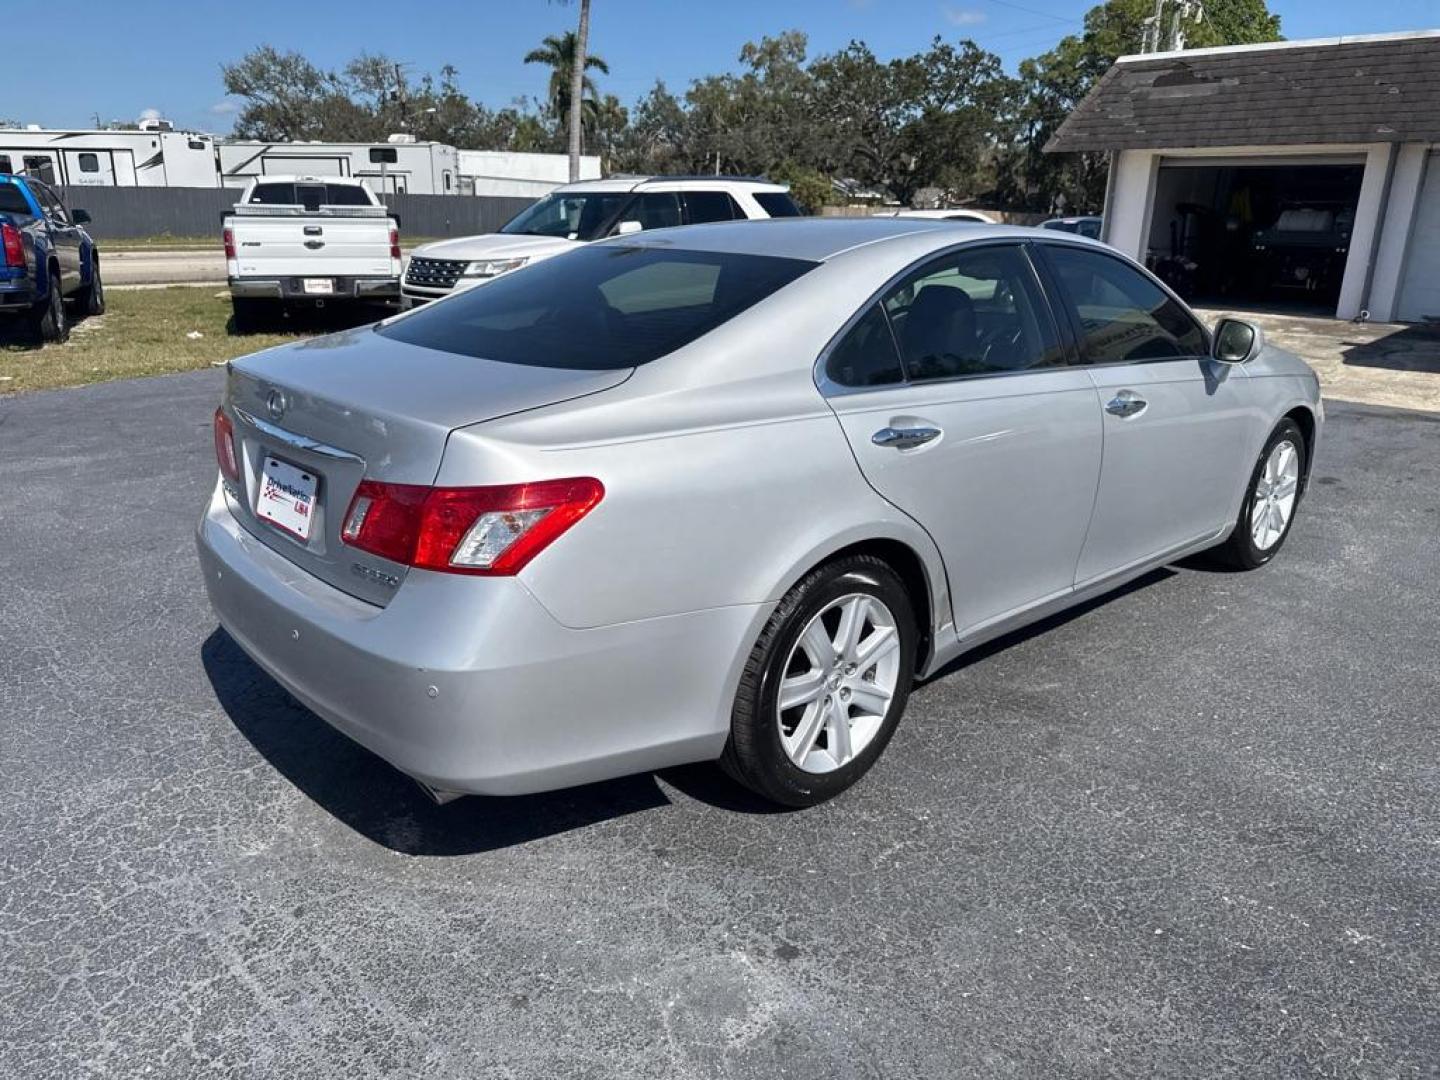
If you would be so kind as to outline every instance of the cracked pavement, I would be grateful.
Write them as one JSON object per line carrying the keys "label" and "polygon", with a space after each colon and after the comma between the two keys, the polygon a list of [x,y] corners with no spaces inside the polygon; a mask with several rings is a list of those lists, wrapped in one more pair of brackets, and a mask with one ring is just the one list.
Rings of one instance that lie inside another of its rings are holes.
{"label": "cracked pavement", "polygon": [[871,776],[847,796],[810,812],[768,814],[705,765],[549,795],[431,805],[408,781],[297,706],[216,629],[200,584],[190,535],[214,473],[209,429],[219,371],[0,399],[0,1075],[7,1077],[778,1077],[1423,1076],[1440,1062],[1440,665],[1440,419],[1336,403],[1295,531],[1274,565],[1247,576],[1180,567],[982,650],[916,692],[897,736]]}

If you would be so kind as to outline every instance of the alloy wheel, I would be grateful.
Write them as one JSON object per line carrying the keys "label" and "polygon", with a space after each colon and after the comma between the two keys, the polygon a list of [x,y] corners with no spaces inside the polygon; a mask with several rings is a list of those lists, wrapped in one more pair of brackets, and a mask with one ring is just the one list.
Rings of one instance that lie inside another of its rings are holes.
{"label": "alloy wheel", "polygon": [[886,604],[873,595],[855,592],[832,601],[809,621],[789,655],[777,693],[777,715],[782,745],[791,762],[806,773],[828,773],[840,768],[862,753],[881,729],[899,683],[901,651],[895,617]]}
{"label": "alloy wheel", "polygon": [[1299,469],[1299,454],[1296,445],[1288,439],[1283,439],[1273,447],[1257,480],[1251,503],[1250,524],[1251,538],[1258,551],[1267,551],[1275,545],[1285,533],[1293,513],[1298,493]]}

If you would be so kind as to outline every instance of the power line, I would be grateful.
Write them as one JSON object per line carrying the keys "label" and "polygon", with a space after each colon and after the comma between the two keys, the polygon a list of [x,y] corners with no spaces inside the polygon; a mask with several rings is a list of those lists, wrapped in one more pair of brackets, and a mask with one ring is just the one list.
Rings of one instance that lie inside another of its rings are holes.
{"label": "power line", "polygon": [[1059,23],[1068,24],[1079,24],[1084,20],[1059,16],[1052,13],[1028,7],[1005,0],[987,0],[987,2],[1040,17],[1047,18]]}

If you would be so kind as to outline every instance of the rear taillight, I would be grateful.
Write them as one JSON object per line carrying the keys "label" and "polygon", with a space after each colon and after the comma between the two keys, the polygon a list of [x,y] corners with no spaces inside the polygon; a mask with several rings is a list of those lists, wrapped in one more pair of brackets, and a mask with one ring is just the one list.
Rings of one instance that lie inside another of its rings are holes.
{"label": "rear taillight", "polygon": [[3,243],[3,251],[4,265],[12,267],[25,266],[23,239],[19,229],[9,223],[0,225],[0,243]]}
{"label": "rear taillight", "polygon": [[223,231],[223,238],[225,258],[230,259],[236,258],[236,251],[234,239],[234,234],[232,228],[225,228]]}
{"label": "rear taillight", "polygon": [[348,509],[341,535],[347,544],[398,563],[425,569],[465,574],[514,575],[603,499],[604,486],[594,478],[573,478],[503,486],[444,488],[362,481]]}
{"label": "rear taillight", "polygon": [[238,460],[235,444],[233,424],[222,409],[217,408],[214,416],[213,429],[215,451],[218,464],[223,476],[232,482],[238,483],[240,479]]}
{"label": "rear taillight", "polygon": [[392,227],[389,232],[390,254],[391,258],[397,260],[401,258],[401,251],[399,239],[398,229]]}

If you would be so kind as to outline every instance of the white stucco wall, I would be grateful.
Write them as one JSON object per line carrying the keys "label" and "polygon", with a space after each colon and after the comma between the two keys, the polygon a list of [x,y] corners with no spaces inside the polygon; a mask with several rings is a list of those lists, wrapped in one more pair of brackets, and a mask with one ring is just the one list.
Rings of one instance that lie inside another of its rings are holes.
{"label": "white stucco wall", "polygon": [[1424,143],[1409,143],[1401,146],[1397,160],[1367,307],[1375,321],[1392,321],[1396,318],[1401,289],[1401,276],[1404,269],[1406,248],[1418,203],[1429,145]]}

